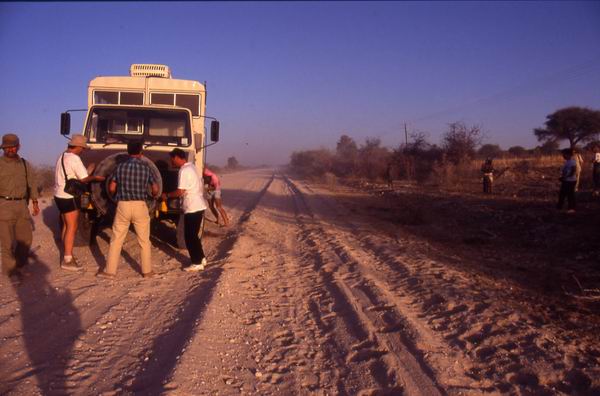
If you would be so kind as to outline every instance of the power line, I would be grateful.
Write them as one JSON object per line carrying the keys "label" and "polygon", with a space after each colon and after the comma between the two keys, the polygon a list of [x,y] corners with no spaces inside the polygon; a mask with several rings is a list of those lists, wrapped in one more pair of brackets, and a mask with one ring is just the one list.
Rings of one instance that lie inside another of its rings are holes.
{"label": "power line", "polygon": [[455,112],[465,108],[481,104],[488,105],[499,101],[511,99],[526,94],[530,94],[536,91],[546,89],[551,85],[573,81],[578,79],[593,72],[600,72],[600,55],[583,63],[563,69],[534,80],[519,84],[512,88],[490,95],[470,101],[438,111],[433,112],[409,121],[411,123],[422,121],[439,117],[439,116]]}

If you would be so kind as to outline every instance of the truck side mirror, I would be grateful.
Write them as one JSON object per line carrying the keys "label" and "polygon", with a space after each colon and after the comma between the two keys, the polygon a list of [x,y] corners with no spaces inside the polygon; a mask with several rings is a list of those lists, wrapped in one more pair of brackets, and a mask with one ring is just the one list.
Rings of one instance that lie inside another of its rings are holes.
{"label": "truck side mirror", "polygon": [[214,142],[218,142],[219,140],[219,121],[213,120],[211,123],[211,141]]}
{"label": "truck side mirror", "polygon": [[70,114],[66,112],[65,113],[61,113],[60,132],[61,135],[69,135],[70,133]]}

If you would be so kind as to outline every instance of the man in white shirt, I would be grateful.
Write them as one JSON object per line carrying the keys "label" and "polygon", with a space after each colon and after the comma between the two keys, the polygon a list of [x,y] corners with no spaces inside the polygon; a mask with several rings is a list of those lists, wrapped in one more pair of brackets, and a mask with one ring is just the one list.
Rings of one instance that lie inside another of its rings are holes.
{"label": "man in white shirt", "polygon": [[207,262],[202,246],[199,234],[204,212],[208,206],[204,196],[204,191],[203,180],[197,169],[193,163],[187,161],[187,154],[183,150],[176,148],[169,153],[172,166],[179,169],[178,178],[178,188],[174,191],[162,194],[163,199],[179,197],[183,197],[184,223],[184,235],[186,246],[191,258],[191,264],[183,268],[186,271],[198,271],[203,270]]}

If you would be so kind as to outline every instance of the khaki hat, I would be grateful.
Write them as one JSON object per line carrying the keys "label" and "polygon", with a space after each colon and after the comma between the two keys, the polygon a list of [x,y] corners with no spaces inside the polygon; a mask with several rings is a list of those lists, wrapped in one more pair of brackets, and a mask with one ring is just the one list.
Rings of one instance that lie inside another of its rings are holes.
{"label": "khaki hat", "polygon": [[20,143],[17,135],[10,133],[8,134],[3,135],[1,148],[6,148],[19,146]]}
{"label": "khaki hat", "polygon": [[78,134],[72,136],[68,144],[68,145],[73,146],[86,148],[90,148],[87,144],[87,139],[85,136]]}

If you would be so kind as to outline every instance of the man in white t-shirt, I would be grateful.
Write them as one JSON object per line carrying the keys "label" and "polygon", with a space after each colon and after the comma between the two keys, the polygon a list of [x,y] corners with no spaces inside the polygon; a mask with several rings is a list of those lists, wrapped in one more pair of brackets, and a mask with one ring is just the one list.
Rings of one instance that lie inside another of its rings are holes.
{"label": "man in white t-shirt", "polygon": [[85,183],[93,181],[102,181],[106,179],[102,176],[91,176],[87,174],[94,172],[94,166],[92,163],[87,170],[84,166],[79,156],[83,150],[87,149],[87,139],[82,135],[73,135],[70,140],[66,151],[60,155],[56,162],[55,173],[54,199],[61,216],[62,224],[62,232],[61,234],[64,246],[64,257],[61,263],[61,268],[66,270],[75,271],[81,270],[82,266],[77,262],[73,256],[73,246],[78,224],[79,208],[77,203],[74,197],[64,191],[66,182],[65,173],[68,179],[78,179]]}
{"label": "man in white t-shirt", "polygon": [[186,246],[191,258],[191,264],[183,268],[186,271],[198,271],[203,270],[207,262],[202,246],[199,234],[204,212],[208,206],[204,196],[204,191],[203,180],[194,164],[187,162],[187,154],[183,150],[176,148],[169,153],[172,166],[179,169],[178,178],[178,186],[176,190],[171,192],[162,194],[163,199],[179,197],[183,197],[184,223],[184,235]]}

